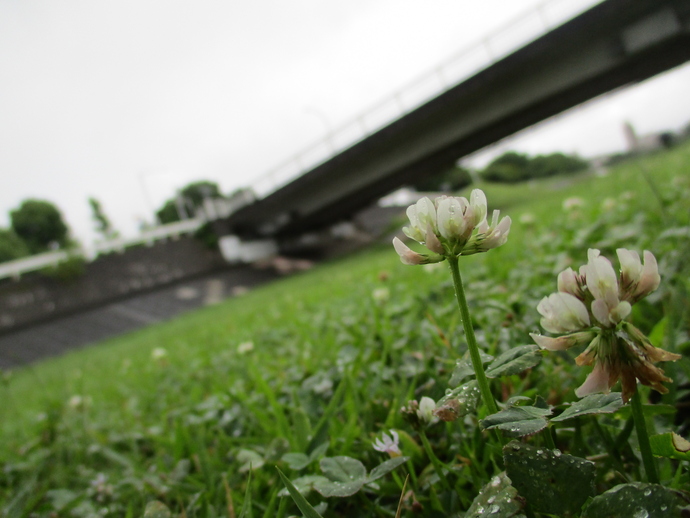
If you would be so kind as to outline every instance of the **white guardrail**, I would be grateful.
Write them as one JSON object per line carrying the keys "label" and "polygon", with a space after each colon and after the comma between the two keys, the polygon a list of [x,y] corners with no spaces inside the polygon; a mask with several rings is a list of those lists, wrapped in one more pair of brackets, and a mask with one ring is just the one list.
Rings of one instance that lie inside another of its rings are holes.
{"label": "white guardrail", "polygon": [[99,254],[124,251],[128,247],[143,244],[152,245],[157,241],[177,237],[181,235],[195,232],[199,227],[205,223],[206,219],[202,217],[159,226],[145,231],[135,238],[119,238],[107,241],[95,243],[92,249],[77,248],[69,250],[60,250],[36,255],[16,260],[0,263],[0,279],[8,278],[19,279],[22,274],[55,266],[64,261],[77,257],[90,261]]}
{"label": "white guardrail", "polygon": [[602,0],[546,0],[493,32],[478,42],[466,48],[337,128],[272,169],[252,184],[251,188],[259,198],[265,197],[304,173],[415,109],[425,102],[439,95],[549,31],[561,25]]}

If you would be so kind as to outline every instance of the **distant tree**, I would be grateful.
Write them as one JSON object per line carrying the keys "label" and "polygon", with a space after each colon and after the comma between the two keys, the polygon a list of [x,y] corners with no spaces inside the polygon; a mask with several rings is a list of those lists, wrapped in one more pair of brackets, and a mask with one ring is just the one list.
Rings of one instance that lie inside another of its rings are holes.
{"label": "distant tree", "polygon": [[449,192],[459,190],[472,183],[472,179],[468,171],[460,166],[456,166],[441,173],[424,178],[414,183],[413,186],[416,190],[424,192]]}
{"label": "distant tree", "polygon": [[29,249],[25,242],[11,229],[0,229],[0,262],[4,262],[13,260],[30,255]]}
{"label": "distant tree", "polygon": [[162,224],[172,223],[180,220],[180,217],[176,201],[174,200],[167,200],[164,204],[156,213],[157,220]]}
{"label": "distant tree", "polygon": [[572,173],[587,168],[588,162],[578,157],[561,153],[554,153],[547,155],[538,155],[534,157],[530,157],[526,154],[509,151],[498,157],[485,168],[480,174],[483,179],[489,181],[507,183],[513,183],[538,178],[542,178],[560,174]]}
{"label": "distant tree", "polygon": [[570,173],[582,170],[588,167],[588,162],[576,156],[568,155],[559,152],[546,155],[537,155],[530,160],[528,170],[530,178],[536,178],[552,176],[559,174]]}
{"label": "distant tree", "polygon": [[90,206],[92,210],[92,218],[96,224],[96,230],[106,239],[112,239],[117,237],[118,233],[114,228],[108,218],[105,214],[100,203],[97,199],[90,197],[88,200]]}
{"label": "distant tree", "polygon": [[527,179],[528,175],[527,171],[529,166],[530,158],[525,154],[509,151],[493,160],[481,173],[482,178],[488,181],[512,183],[521,181]]}
{"label": "distant tree", "polygon": [[58,209],[51,203],[47,201],[30,199],[23,202],[18,209],[10,212],[11,225],[13,230],[27,245],[31,253],[37,253],[45,251],[54,246],[65,247],[68,243],[68,227],[64,222]]}
{"label": "distant tree", "polygon": [[203,200],[208,197],[213,198],[223,197],[218,186],[215,182],[205,181],[200,181],[189,184],[179,192],[179,196],[168,200],[164,204],[156,213],[159,222],[163,224],[175,222],[180,220],[180,211],[190,216],[194,216],[195,212],[203,205]]}

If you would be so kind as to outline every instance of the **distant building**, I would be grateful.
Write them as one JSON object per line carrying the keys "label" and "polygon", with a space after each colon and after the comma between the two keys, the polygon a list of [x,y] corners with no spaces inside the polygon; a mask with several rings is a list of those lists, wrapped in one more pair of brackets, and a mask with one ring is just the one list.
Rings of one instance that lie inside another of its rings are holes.
{"label": "distant building", "polygon": [[623,126],[623,131],[627,146],[627,151],[631,153],[642,153],[649,152],[664,148],[670,147],[673,143],[674,138],[673,134],[669,132],[653,133],[642,135],[638,135],[630,122],[625,122]]}

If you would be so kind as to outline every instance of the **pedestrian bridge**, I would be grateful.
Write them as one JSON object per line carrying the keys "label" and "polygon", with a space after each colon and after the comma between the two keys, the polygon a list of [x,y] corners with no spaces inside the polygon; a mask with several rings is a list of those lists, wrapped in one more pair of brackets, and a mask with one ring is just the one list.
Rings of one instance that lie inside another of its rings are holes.
{"label": "pedestrian bridge", "polygon": [[231,235],[232,247],[252,243],[260,250],[276,249],[274,244],[335,225],[399,187],[451,167],[458,159],[512,134],[606,92],[650,78],[690,60],[690,0],[606,0],[592,5],[592,0],[551,0],[444,64],[324,138],[263,177],[251,188],[257,196],[215,224],[221,235]]}

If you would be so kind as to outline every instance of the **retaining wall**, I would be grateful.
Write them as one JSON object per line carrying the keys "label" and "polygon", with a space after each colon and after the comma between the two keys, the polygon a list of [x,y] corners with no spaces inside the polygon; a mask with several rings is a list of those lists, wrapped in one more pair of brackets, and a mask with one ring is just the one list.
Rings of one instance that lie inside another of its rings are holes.
{"label": "retaining wall", "polygon": [[181,237],[177,240],[159,241],[150,246],[141,246],[130,248],[121,253],[116,252],[97,257],[94,261],[84,264],[82,274],[67,278],[39,272],[24,275],[19,281],[7,279],[0,281],[0,334],[37,322],[98,306],[111,301],[178,281],[228,267],[218,251],[209,249],[193,237]]}

